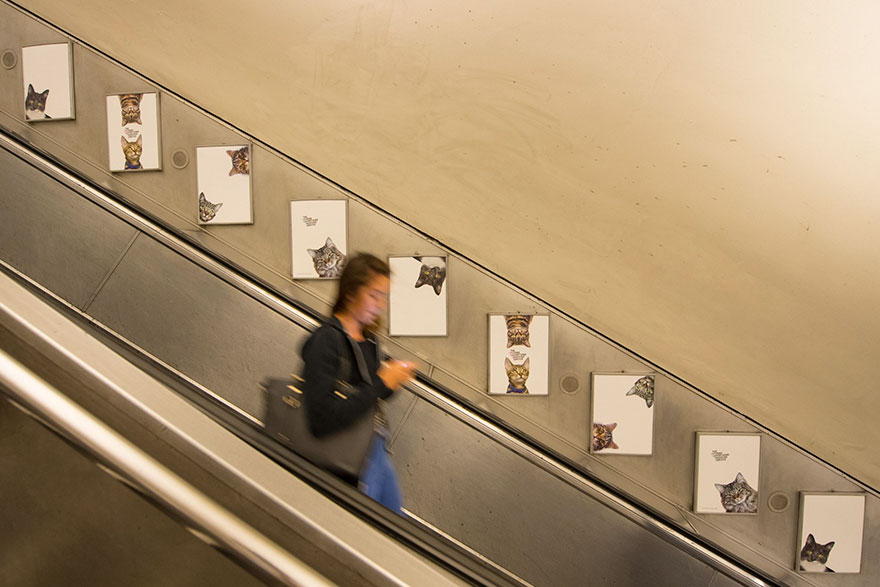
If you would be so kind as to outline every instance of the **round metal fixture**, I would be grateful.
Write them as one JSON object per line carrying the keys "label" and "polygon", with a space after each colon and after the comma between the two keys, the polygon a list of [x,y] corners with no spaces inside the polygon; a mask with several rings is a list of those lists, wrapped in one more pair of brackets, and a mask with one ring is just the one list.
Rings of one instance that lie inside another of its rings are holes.
{"label": "round metal fixture", "polygon": [[14,68],[17,64],[17,56],[15,52],[11,50],[5,50],[0,57],[0,62],[4,68],[10,70]]}
{"label": "round metal fixture", "polygon": [[570,394],[576,393],[580,388],[580,381],[577,376],[569,374],[562,377],[560,381],[560,386],[563,392]]}
{"label": "round metal fixture", "polygon": [[189,161],[189,157],[186,151],[180,149],[173,152],[171,156],[172,164],[176,169],[183,169],[188,166]]}
{"label": "round metal fixture", "polygon": [[790,506],[790,498],[785,493],[779,492],[775,492],[768,497],[768,506],[771,511],[778,513],[784,512]]}

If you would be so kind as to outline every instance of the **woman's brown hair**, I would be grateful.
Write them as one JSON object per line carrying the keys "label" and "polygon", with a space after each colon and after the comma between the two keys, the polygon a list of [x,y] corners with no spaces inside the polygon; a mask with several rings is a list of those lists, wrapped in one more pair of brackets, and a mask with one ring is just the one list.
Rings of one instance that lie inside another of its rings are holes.
{"label": "woman's brown hair", "polygon": [[357,294],[358,290],[369,282],[374,275],[379,275],[390,277],[390,268],[386,262],[368,253],[358,253],[347,260],[339,281],[339,287],[337,297],[331,313],[335,314],[344,311],[349,303]]}

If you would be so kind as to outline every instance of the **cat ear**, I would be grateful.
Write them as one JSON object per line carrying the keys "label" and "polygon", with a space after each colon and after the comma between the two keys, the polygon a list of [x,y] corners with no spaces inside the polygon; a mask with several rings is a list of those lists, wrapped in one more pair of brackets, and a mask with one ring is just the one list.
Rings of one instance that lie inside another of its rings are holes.
{"label": "cat ear", "polygon": [[746,483],[746,481],[744,477],[741,472],[738,472],[735,481],[738,483]]}
{"label": "cat ear", "polygon": [[124,150],[125,146],[126,148],[127,142],[124,136],[120,136],[121,144],[121,145]]}
{"label": "cat ear", "polygon": [[307,251],[312,258],[313,259],[317,256],[318,252],[316,249],[307,249]]}
{"label": "cat ear", "polygon": [[40,92],[40,97],[45,99],[48,95],[50,90],[48,89],[46,89],[46,90],[41,93]]}
{"label": "cat ear", "polygon": [[36,93],[34,88],[32,84],[29,83],[28,86],[28,92],[29,94],[33,94]]}
{"label": "cat ear", "polygon": [[226,150],[226,154],[231,157],[233,157],[236,155],[237,151],[233,150]]}
{"label": "cat ear", "polygon": [[206,200],[205,196],[203,192],[200,192],[199,195],[199,202],[202,203],[206,201]]}
{"label": "cat ear", "polygon": [[609,442],[607,446],[608,448],[619,449],[619,447],[615,442],[611,441],[612,442]]}
{"label": "cat ear", "polygon": [[814,545],[816,543],[813,535],[811,533],[807,535],[806,544],[808,546],[812,544]]}
{"label": "cat ear", "polygon": [[223,204],[222,202],[219,202],[214,205],[214,209],[215,213],[221,208]]}
{"label": "cat ear", "polygon": [[530,365],[530,357],[527,357],[523,363],[522,362],[522,366],[526,369],[529,369]]}
{"label": "cat ear", "polygon": [[509,358],[505,357],[505,363],[504,361],[505,369],[508,370],[509,370],[513,368],[513,364],[510,360]]}
{"label": "cat ear", "polygon": [[611,424],[607,424],[606,427],[608,431],[612,431],[617,427],[617,423],[609,423]]}
{"label": "cat ear", "polygon": [[635,386],[634,386],[630,388],[630,390],[624,395],[629,396],[631,396],[636,394],[636,390]]}
{"label": "cat ear", "polygon": [[328,236],[325,243],[325,247],[332,248],[336,248],[331,238]]}
{"label": "cat ear", "polygon": [[651,408],[654,402],[653,398],[650,397],[646,399],[646,404],[647,408]]}
{"label": "cat ear", "polygon": [[143,142],[142,137],[142,135],[139,135],[137,139],[136,143],[138,146],[142,146]]}
{"label": "cat ear", "polygon": [[726,485],[716,483],[715,486],[716,490],[720,492],[720,493],[724,493],[726,487],[724,486]]}

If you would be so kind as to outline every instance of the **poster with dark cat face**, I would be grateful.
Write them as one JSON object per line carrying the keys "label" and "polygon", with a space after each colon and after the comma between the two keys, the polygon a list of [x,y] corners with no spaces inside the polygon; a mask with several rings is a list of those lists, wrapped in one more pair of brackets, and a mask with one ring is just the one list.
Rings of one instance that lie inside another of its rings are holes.
{"label": "poster with dark cat face", "polygon": [[339,278],[344,268],[348,252],[347,221],[347,200],[295,200],[290,202],[292,250],[292,276],[296,279],[330,279]]}
{"label": "poster with dark cat face", "polygon": [[155,92],[127,92],[106,96],[106,112],[109,160],[109,169],[114,172],[152,170],[161,170],[161,153],[159,115],[159,95]]}
{"label": "poster with dark cat face", "polygon": [[549,316],[514,312],[506,314],[489,314],[489,393],[510,396],[543,396],[549,394]]}
{"label": "poster with dark cat face", "polygon": [[[646,373],[594,373],[592,375],[592,397],[591,418],[594,440],[591,444],[591,452],[600,452],[604,454],[643,455],[651,455],[653,447],[654,413],[654,389],[655,375]],[[595,442],[597,432],[603,432],[603,428],[596,425],[611,422],[616,424],[613,434],[615,450],[606,450],[604,442]]]}
{"label": "poster with dark cat face", "polygon": [[803,573],[859,573],[861,569],[866,498],[865,493],[824,493],[802,492],[800,496],[800,517],[795,565],[795,569]]}
{"label": "poster with dark cat face", "polygon": [[199,224],[253,224],[252,210],[251,153],[251,145],[224,145],[222,146],[196,146],[197,182],[197,194],[215,204],[223,204],[209,217],[203,213],[199,215]]}
{"label": "poster with dark cat face", "polygon": [[761,434],[751,433],[696,433],[696,454],[694,512],[702,514],[757,514],[760,501],[759,483]]}
{"label": "poster with dark cat face", "polygon": [[23,98],[25,118],[28,122],[68,120],[75,119],[72,47],[69,43],[52,44],[22,47],[22,76],[24,93]]}
{"label": "poster with dark cat face", "polygon": [[447,256],[434,256],[416,255],[414,256],[394,256],[387,258],[391,271],[389,305],[389,335],[394,336],[447,336]]}

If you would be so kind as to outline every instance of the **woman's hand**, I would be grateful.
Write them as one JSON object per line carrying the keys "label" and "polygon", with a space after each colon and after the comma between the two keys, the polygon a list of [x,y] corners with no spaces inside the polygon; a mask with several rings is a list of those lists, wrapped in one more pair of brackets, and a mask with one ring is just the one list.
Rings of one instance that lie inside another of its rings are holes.
{"label": "woman's hand", "polygon": [[377,372],[377,374],[386,386],[391,390],[395,390],[403,384],[413,378],[413,372],[418,366],[410,362],[405,362],[393,359],[382,363]]}

